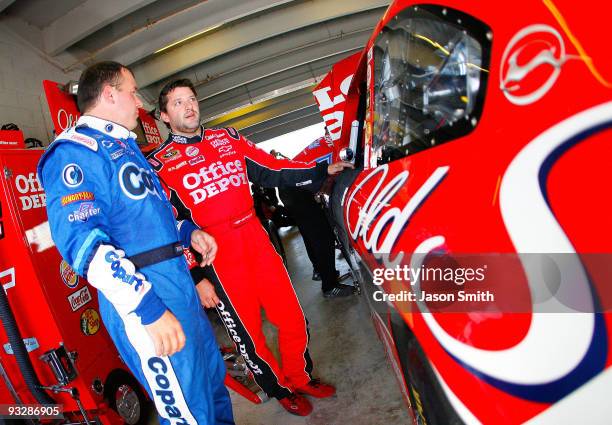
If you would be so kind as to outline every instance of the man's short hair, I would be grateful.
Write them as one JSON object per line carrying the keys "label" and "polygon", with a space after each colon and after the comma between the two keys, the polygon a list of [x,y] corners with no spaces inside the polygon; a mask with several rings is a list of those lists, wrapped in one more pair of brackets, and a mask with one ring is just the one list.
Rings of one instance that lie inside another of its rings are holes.
{"label": "man's short hair", "polygon": [[197,96],[197,93],[193,84],[190,79],[178,79],[170,82],[165,85],[162,89],[159,95],[158,102],[158,107],[160,112],[167,112],[168,94],[176,88],[181,87],[186,87],[190,88],[193,94]]}
{"label": "man's short hair", "polygon": [[105,85],[110,85],[115,86],[119,84],[121,79],[121,70],[125,69],[131,72],[128,68],[121,64],[113,61],[105,61],[91,65],[81,74],[78,85],[77,96],[77,105],[80,112],[85,113],[94,106],[97,102]]}

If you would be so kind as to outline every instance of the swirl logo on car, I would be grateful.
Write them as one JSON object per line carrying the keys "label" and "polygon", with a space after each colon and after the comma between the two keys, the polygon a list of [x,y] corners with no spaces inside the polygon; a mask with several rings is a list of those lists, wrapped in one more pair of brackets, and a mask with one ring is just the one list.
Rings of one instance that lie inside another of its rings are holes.
{"label": "swirl logo on car", "polygon": [[503,53],[500,70],[500,88],[508,100],[515,105],[524,106],[535,102],[542,98],[551,88],[555,83],[561,72],[561,68],[567,59],[563,38],[557,30],[547,25],[541,24],[535,24],[522,29],[511,39]]}

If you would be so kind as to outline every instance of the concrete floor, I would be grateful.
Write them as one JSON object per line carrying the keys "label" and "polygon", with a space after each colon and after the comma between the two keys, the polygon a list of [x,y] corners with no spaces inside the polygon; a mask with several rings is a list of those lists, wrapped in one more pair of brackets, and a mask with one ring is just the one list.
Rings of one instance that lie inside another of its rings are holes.
{"label": "concrete floor", "polygon": [[[311,340],[309,348],[314,362],[314,375],[337,386],[337,397],[320,400],[311,398],[314,408],[308,417],[297,417],[286,412],[274,398],[261,405],[254,405],[236,393],[231,392],[236,424],[241,425],[328,425],[342,424],[361,425],[390,425],[411,423],[406,406],[401,396],[399,387],[371,321],[365,300],[358,296],[341,299],[325,299],[321,296],[320,283],[311,280],[312,266],[306,254],[302,239],[296,228],[290,228],[281,232],[288,260],[288,268],[301,304],[310,323]],[[275,345],[274,328],[269,324],[265,329],[273,350],[278,350]],[[345,260],[337,260],[337,268],[343,273],[349,270]]]}

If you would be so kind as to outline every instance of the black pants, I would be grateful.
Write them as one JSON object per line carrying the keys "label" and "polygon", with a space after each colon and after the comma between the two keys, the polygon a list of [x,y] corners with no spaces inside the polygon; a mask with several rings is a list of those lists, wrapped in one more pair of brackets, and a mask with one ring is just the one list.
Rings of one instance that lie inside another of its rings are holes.
{"label": "black pants", "polygon": [[282,201],[296,222],[303,239],[309,257],[316,271],[320,274],[322,282],[322,290],[326,292],[337,286],[337,275],[335,265],[335,240],[334,235],[326,216],[320,204],[315,201],[312,192],[297,188],[279,188],[279,194]]}

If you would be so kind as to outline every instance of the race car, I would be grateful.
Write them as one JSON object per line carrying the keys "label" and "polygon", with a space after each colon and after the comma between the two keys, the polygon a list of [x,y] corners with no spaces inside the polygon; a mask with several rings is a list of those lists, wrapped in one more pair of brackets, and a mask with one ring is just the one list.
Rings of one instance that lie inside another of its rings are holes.
{"label": "race car", "polygon": [[604,191],[610,179],[608,162],[612,154],[612,63],[608,54],[605,17],[611,13],[610,4],[583,4],[562,0],[521,0],[509,3],[444,0],[423,2],[399,0],[392,2],[363,51],[338,63],[313,92],[336,148],[336,156],[353,161],[356,169],[338,176],[330,200],[334,221],[361,272],[363,292],[417,424],[539,424],[610,423],[612,412],[611,300],[612,199]]}

